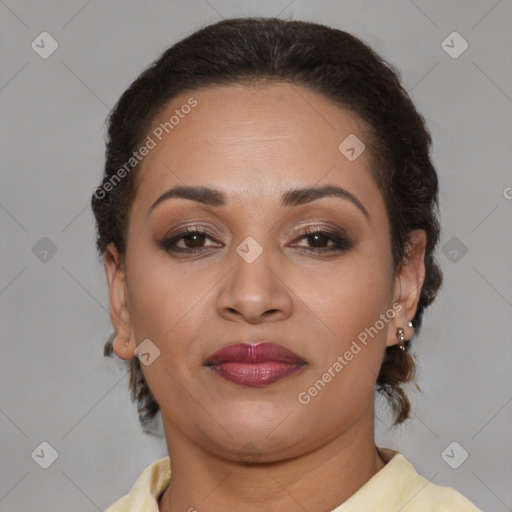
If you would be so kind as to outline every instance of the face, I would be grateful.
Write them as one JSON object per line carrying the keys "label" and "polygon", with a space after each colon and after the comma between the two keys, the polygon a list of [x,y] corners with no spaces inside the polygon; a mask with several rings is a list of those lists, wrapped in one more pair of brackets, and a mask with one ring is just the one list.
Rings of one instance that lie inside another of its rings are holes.
{"label": "face", "polygon": [[[236,460],[245,449],[268,461],[301,454],[356,427],[373,422],[374,387],[386,346],[397,343],[395,330],[414,316],[422,278],[420,265],[405,267],[400,275],[393,274],[389,221],[383,198],[370,172],[370,143],[355,160],[349,148],[341,152],[338,145],[350,135],[366,141],[361,120],[317,93],[298,86],[276,84],[259,87],[237,85],[203,89],[176,98],[154,121],[155,128],[166,122],[177,109],[181,119],[159,139],[154,131],[149,134],[156,144],[143,159],[137,178],[138,189],[130,213],[125,264],[119,266],[112,246],[106,255],[113,319],[118,335],[131,340],[128,348],[116,348],[117,355],[127,360],[145,339],[148,365],[142,364],[144,375],[161,409],[168,444],[185,439],[209,452]],[[193,192],[162,195],[176,187],[202,187]],[[198,102],[192,109],[183,108],[192,96]],[[247,346],[230,348],[215,356],[216,351],[243,342]],[[302,188],[318,192],[298,193]],[[214,191],[205,195],[203,186]]]}

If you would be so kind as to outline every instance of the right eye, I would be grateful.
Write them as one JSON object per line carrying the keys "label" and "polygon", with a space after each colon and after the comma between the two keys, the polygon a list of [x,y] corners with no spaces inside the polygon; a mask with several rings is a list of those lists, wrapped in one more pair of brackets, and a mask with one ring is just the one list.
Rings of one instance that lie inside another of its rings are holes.
{"label": "right eye", "polygon": [[[161,245],[167,252],[174,253],[190,253],[194,254],[200,252],[204,252],[201,250],[204,246],[205,239],[209,239],[215,241],[209,233],[197,227],[193,227],[179,233],[161,241]],[[182,246],[177,245],[182,241]]]}

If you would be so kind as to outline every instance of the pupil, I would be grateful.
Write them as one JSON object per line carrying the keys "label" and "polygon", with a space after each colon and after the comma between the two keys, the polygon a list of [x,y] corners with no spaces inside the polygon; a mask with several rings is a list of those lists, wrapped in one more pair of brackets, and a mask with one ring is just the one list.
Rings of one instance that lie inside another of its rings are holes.
{"label": "pupil", "polygon": [[[198,240],[196,239],[201,238],[199,239],[204,238],[204,235],[198,234],[191,234],[184,238],[185,242],[185,245],[189,248],[196,248],[196,246],[194,245]],[[191,244],[187,242],[191,241],[191,239],[193,239],[196,241],[192,241]]]}
{"label": "pupil", "polygon": [[[326,240],[326,236],[325,234],[317,233],[309,236],[310,241],[314,239],[317,243],[320,239],[320,242],[325,242]],[[312,244],[316,246],[318,246],[314,244],[314,243]],[[320,245],[325,245],[321,243]]]}

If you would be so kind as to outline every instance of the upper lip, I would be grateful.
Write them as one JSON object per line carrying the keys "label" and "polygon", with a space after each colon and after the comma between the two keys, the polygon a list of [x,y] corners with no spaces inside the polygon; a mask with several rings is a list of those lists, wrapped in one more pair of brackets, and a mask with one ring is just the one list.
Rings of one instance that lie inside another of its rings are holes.
{"label": "upper lip", "polygon": [[225,346],[211,354],[205,361],[204,365],[215,365],[225,362],[234,361],[250,363],[256,363],[268,361],[276,361],[294,364],[306,364],[305,360],[292,351],[278,344],[270,342],[262,342],[255,344],[247,343],[236,343]]}

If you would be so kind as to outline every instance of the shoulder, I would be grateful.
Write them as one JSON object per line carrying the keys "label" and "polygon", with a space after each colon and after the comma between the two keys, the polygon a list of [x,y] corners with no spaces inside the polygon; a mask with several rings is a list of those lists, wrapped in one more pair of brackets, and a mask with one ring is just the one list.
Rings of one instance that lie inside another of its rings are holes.
{"label": "shoulder", "polygon": [[404,508],[403,512],[423,511],[427,512],[483,512],[478,508],[463,495],[455,489],[448,487],[432,484],[430,484],[430,489],[428,490],[412,502],[410,507]]}
{"label": "shoulder", "polygon": [[166,487],[170,480],[170,460],[168,456],[155,461],[145,468],[132,487],[129,493],[118,500],[108,508],[104,512],[139,512],[142,510],[149,512],[158,512],[158,499],[160,495]]}
{"label": "shoulder", "polygon": [[371,512],[377,510],[381,512],[395,512],[399,510],[403,512],[483,512],[456,490],[452,488],[435,484],[420,475],[406,458],[397,451],[384,448],[378,448],[387,464],[379,471],[352,496],[332,512]]}
{"label": "shoulder", "polygon": [[402,500],[400,504],[402,512],[483,512],[478,508],[456,489],[434,483],[430,480],[428,480],[418,473],[413,466],[402,454],[396,452],[392,459],[393,465],[389,468],[392,475],[396,481],[401,483],[397,486],[401,490]]}
{"label": "shoulder", "polygon": [[421,481],[419,486],[412,486],[412,490],[416,493],[404,507],[402,512],[483,512],[457,490],[450,487],[434,484],[420,476]]}
{"label": "shoulder", "polygon": [[107,508],[105,512],[128,512],[129,510],[129,495],[124,496],[118,500],[108,508]]}

